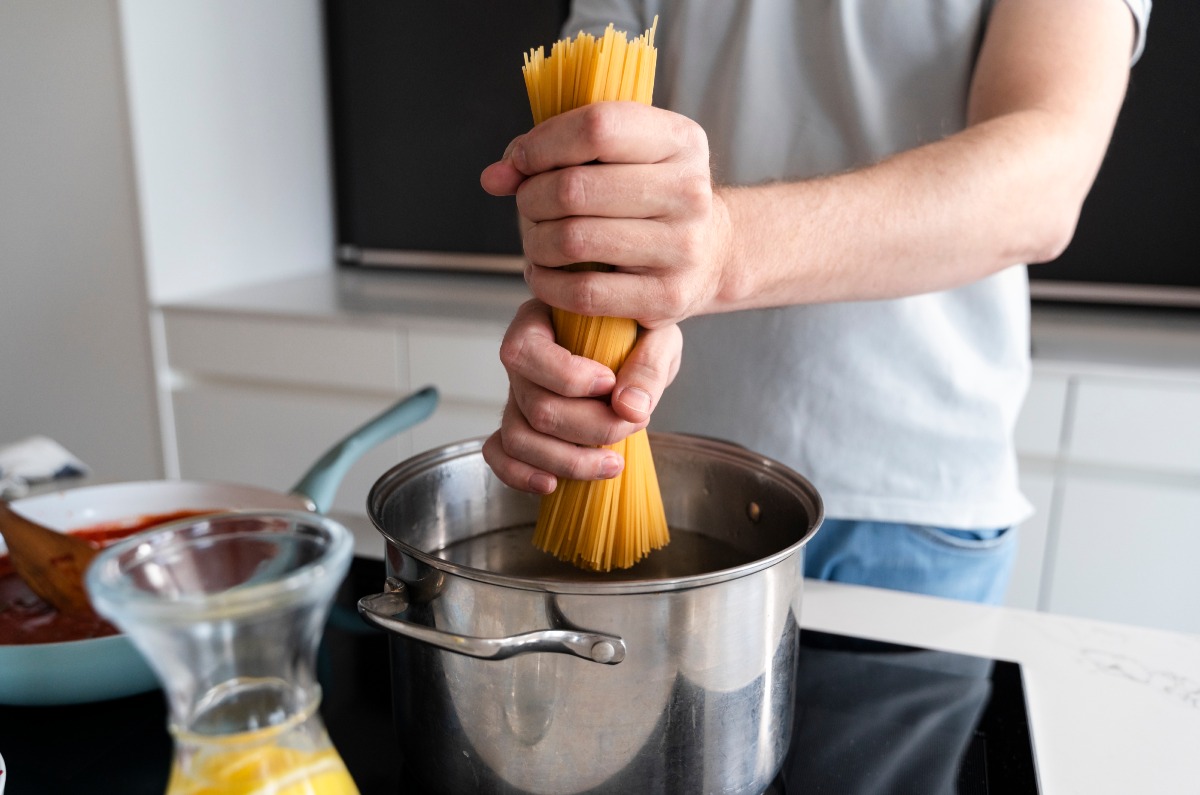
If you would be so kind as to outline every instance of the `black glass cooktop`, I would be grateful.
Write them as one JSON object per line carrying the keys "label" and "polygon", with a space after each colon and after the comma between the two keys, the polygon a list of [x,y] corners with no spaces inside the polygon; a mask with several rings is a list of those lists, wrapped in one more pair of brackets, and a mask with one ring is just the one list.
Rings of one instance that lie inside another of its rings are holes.
{"label": "black glass cooktop", "polygon": [[802,634],[796,710],[790,753],[771,793],[902,793],[975,795],[1035,793],[1039,792],[1020,665],[1015,663],[896,645],[804,630]]}
{"label": "black glass cooktop", "polygon": [[[927,650],[804,630],[802,634],[795,724],[789,758],[767,795],[809,793],[921,795],[996,793],[1015,795],[1039,792],[1020,668],[1014,663]],[[162,795],[172,754],[162,696],[158,692],[95,704],[59,707],[0,707],[0,753],[8,767],[8,795],[97,794]],[[402,782],[402,764],[391,714],[387,636],[361,622],[353,608],[359,596],[377,591],[384,578],[382,561],[356,559],[338,597],[319,655],[319,676],[324,689],[323,715],[333,740],[364,795],[394,795],[411,792]]]}

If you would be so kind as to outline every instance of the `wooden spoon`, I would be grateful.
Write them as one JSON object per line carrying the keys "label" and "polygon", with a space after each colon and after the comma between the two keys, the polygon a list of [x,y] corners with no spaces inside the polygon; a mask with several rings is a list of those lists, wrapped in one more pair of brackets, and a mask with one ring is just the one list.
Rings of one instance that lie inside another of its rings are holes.
{"label": "wooden spoon", "polygon": [[36,595],[62,612],[76,614],[93,612],[83,581],[84,574],[98,550],[83,539],[42,526],[13,511],[6,502],[0,500],[0,536],[4,537],[14,569]]}

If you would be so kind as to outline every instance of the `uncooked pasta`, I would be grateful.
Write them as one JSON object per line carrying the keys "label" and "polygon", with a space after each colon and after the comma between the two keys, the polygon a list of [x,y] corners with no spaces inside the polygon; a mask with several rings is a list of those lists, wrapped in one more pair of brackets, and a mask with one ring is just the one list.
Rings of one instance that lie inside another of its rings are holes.
{"label": "uncooked pasta", "polygon": [[[602,571],[629,567],[670,540],[648,436],[644,429],[609,447],[625,458],[625,469],[614,478],[597,481],[560,480],[556,490],[543,498],[534,535],[535,546],[579,567]],[[651,104],[657,52],[653,42],[657,18],[648,30],[632,41],[610,24],[601,38],[581,32],[575,38],[557,41],[546,58],[542,46],[526,54],[523,72],[535,123],[591,102],[621,100]],[[633,319],[582,316],[555,308],[553,312],[556,340],[573,353],[591,358],[617,371],[636,342],[638,327]],[[574,269],[601,269],[605,266],[591,263],[570,266]]]}

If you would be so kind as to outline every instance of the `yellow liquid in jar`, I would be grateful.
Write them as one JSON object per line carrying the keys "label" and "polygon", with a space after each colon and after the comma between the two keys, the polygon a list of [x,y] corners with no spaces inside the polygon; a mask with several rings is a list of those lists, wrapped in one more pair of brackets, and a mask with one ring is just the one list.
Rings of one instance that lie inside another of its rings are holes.
{"label": "yellow liquid in jar", "polygon": [[173,768],[166,795],[360,795],[339,754],[332,747],[313,751],[292,749],[276,745],[268,745],[242,750],[200,750],[190,759],[186,771],[177,761]]}

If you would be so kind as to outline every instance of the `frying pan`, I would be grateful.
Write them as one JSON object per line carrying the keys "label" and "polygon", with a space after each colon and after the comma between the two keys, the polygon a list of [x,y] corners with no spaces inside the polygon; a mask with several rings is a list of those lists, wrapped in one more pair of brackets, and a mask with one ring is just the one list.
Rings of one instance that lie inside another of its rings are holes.
{"label": "frying pan", "polygon": [[[435,387],[426,387],[406,397],[347,436],[316,461],[288,493],[253,486],[209,481],[161,480],[116,483],[81,487],[15,500],[10,506],[25,517],[57,530],[65,531],[145,516],[193,510],[282,509],[327,512],[341,481],[351,466],[373,447],[430,416],[439,399]],[[125,635],[34,645],[0,645],[0,705],[49,705],[82,703],[122,697],[152,690],[159,685],[155,676]],[[0,539],[0,555],[7,550]]]}

